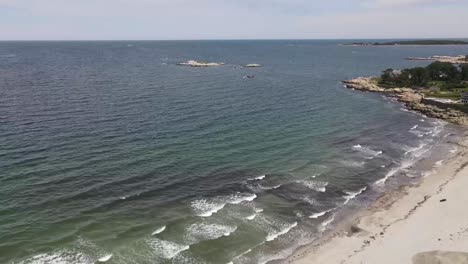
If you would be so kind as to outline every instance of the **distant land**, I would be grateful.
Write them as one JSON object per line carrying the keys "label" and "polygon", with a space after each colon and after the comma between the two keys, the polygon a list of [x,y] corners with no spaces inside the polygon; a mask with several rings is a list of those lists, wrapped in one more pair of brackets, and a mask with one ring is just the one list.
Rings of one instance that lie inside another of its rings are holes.
{"label": "distant land", "polygon": [[407,41],[403,41],[381,42],[358,42],[341,44],[339,45],[346,46],[387,46],[408,45],[468,45],[468,41],[452,40],[411,40]]}

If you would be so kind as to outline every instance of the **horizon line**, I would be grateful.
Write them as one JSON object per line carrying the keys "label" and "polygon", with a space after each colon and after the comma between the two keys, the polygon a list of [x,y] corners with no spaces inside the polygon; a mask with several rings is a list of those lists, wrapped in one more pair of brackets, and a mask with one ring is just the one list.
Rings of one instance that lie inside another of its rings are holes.
{"label": "horizon line", "polygon": [[0,42],[55,42],[88,41],[93,42],[104,41],[273,41],[290,40],[295,41],[318,40],[467,40],[468,37],[464,38],[454,37],[438,37],[428,38],[424,37],[408,38],[397,37],[393,38],[369,38],[364,38],[261,38],[257,39],[241,38],[231,38],[221,39],[212,38],[202,39],[20,39],[0,40]]}

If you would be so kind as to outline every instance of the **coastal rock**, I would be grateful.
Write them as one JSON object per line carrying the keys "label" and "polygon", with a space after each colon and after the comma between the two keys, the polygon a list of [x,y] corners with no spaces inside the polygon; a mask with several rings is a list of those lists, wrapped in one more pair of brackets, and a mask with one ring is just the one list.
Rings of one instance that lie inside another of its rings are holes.
{"label": "coastal rock", "polygon": [[427,57],[409,57],[405,59],[410,60],[426,60],[431,61],[448,62],[454,64],[461,64],[468,63],[468,61],[465,55],[453,56],[443,56],[433,55],[435,56]]}
{"label": "coastal rock", "polygon": [[263,67],[263,65],[259,64],[247,64],[243,66],[246,67],[250,67],[248,68],[259,67]]}
{"label": "coastal rock", "polygon": [[395,96],[397,97],[399,101],[406,103],[420,103],[423,97],[421,94],[413,92],[409,92],[405,91],[398,94]]}
{"label": "coastal rock", "polygon": [[183,66],[198,67],[211,67],[224,65],[224,63],[206,62],[199,62],[194,60],[190,60],[186,62],[178,63],[177,65]]}
{"label": "coastal rock", "polygon": [[419,112],[430,117],[442,119],[455,124],[466,126],[468,126],[468,116],[462,112],[454,109],[446,108],[448,109],[443,109],[431,104],[423,103],[424,96],[416,90],[409,88],[388,88],[388,89],[378,86],[378,85],[374,78],[368,77],[361,77],[350,80],[343,81],[345,87],[352,89],[363,91],[383,93],[388,96],[395,97],[399,101],[404,103],[408,109]]}
{"label": "coastal rock", "polygon": [[357,90],[367,91],[372,92],[386,92],[385,88],[380,87],[373,82],[371,77],[360,77],[351,80],[343,81],[343,82],[347,88],[351,88]]}

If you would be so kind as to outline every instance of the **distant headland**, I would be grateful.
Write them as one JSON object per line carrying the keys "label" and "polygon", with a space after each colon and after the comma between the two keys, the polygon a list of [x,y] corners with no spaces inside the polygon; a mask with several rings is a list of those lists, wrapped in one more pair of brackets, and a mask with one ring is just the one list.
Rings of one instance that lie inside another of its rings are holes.
{"label": "distant headland", "polygon": [[403,41],[381,42],[358,42],[339,44],[342,46],[385,46],[414,45],[468,45],[468,41],[454,40],[408,40],[407,41]]}
{"label": "distant headland", "polygon": [[347,88],[363,91],[382,93],[389,96],[394,97],[399,101],[404,103],[408,109],[419,112],[430,117],[442,119],[460,125],[468,126],[468,64],[455,64],[448,62],[436,61],[425,67],[418,67],[409,69],[395,70],[390,68],[383,71],[381,77],[362,77],[349,80],[343,82]]}

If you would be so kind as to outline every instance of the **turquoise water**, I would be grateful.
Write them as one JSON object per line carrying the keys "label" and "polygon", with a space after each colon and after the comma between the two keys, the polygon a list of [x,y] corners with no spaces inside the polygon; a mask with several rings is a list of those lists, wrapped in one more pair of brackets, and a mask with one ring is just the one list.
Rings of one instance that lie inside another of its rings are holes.
{"label": "turquoise water", "polygon": [[[378,95],[356,92],[343,88],[340,80],[365,75],[374,75],[389,67],[398,68],[428,64],[402,59],[411,56],[449,55],[468,54],[468,47],[338,47],[339,41],[284,41],[81,42],[0,42],[0,263],[94,263],[99,259],[112,263],[262,263],[285,258],[301,245],[308,244],[335,225],[350,211],[366,206],[379,194],[400,184],[416,182],[432,165],[418,163],[422,158],[443,159],[453,150],[458,128],[402,109],[402,105]],[[191,59],[227,63],[215,68],[189,68],[175,65]],[[261,63],[263,68],[247,69],[239,66],[249,63]],[[256,75],[253,79],[242,78],[247,75]]]}

